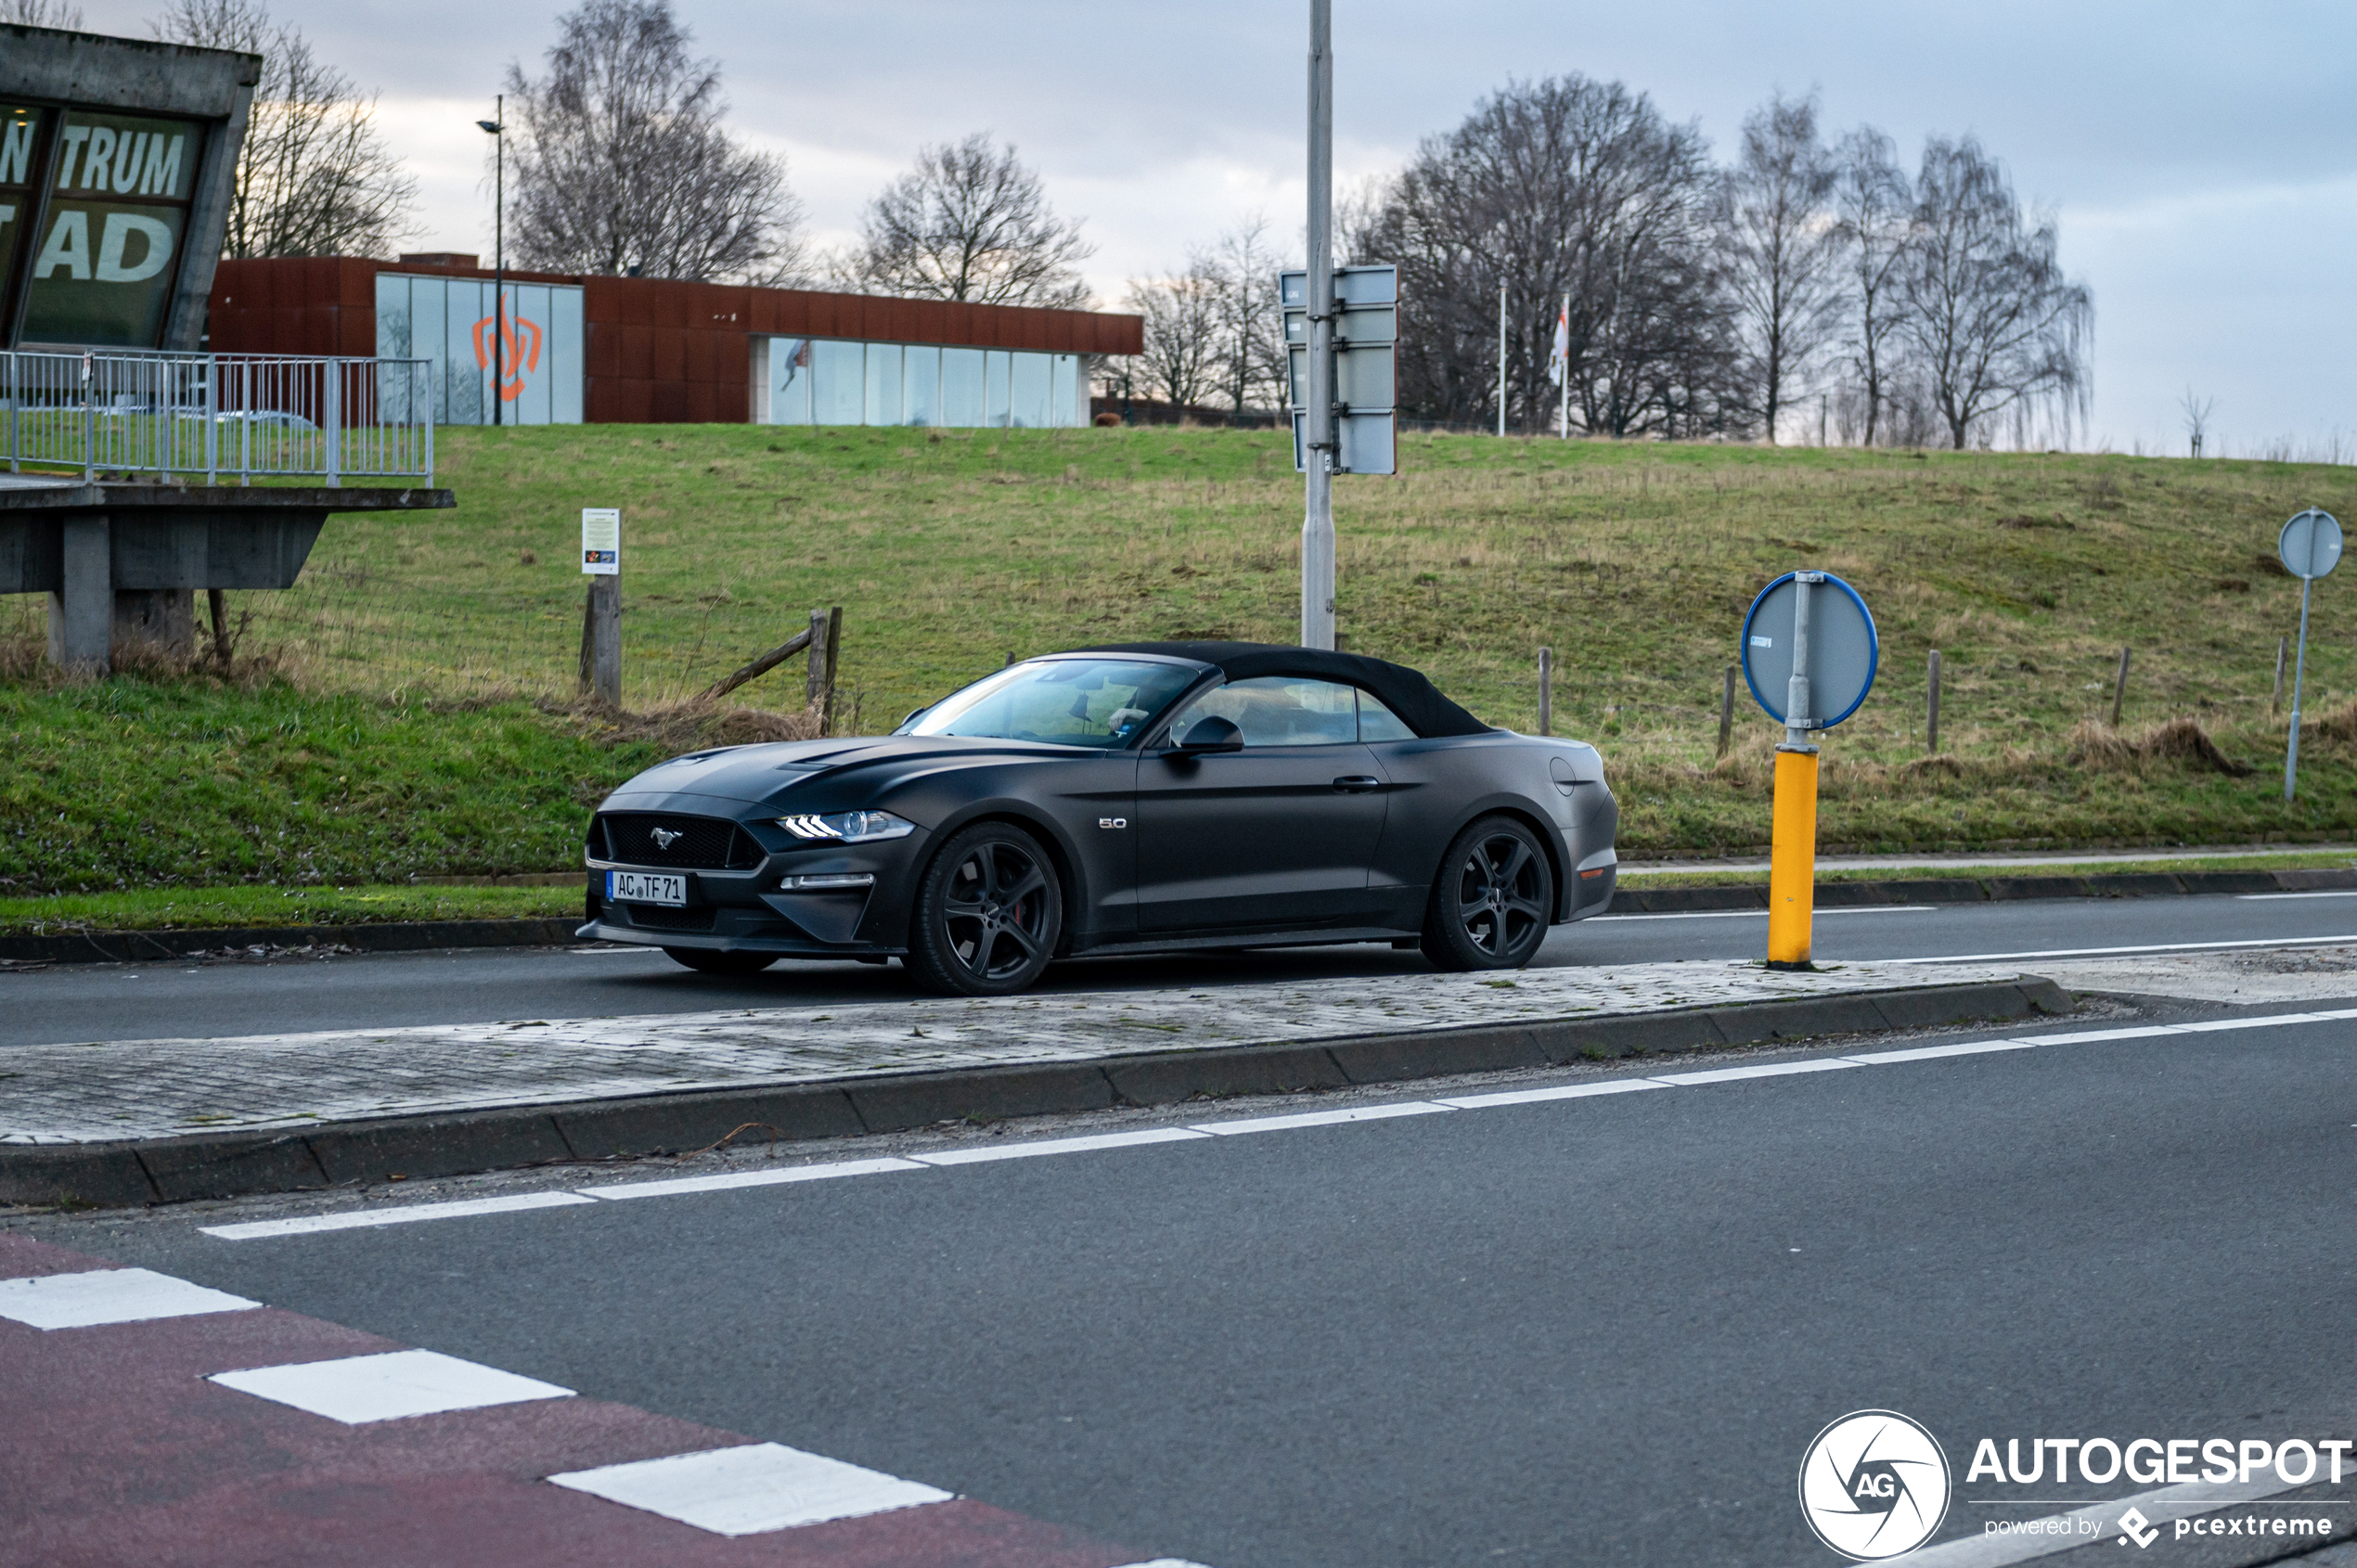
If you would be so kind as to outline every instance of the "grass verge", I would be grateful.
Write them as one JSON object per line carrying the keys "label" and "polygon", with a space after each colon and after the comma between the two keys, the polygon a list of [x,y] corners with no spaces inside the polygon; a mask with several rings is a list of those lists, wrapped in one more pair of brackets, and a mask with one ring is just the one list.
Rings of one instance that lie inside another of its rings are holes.
{"label": "grass verge", "polygon": [[124,930],[193,930],[337,925],[383,922],[578,916],[584,904],[580,888],[427,888],[391,886],[284,888],[233,886],[148,890],[0,899],[0,935],[44,935]]}

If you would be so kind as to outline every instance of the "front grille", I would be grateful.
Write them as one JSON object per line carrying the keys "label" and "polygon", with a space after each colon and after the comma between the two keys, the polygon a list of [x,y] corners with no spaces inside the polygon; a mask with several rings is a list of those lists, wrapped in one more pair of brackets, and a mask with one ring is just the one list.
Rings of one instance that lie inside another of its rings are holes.
{"label": "front grille", "polygon": [[690,932],[710,932],[714,928],[717,911],[714,906],[693,907],[676,907],[638,905],[621,905],[620,908],[625,912],[630,924],[643,929]]}
{"label": "front grille", "polygon": [[[715,818],[663,813],[611,813],[600,816],[593,826],[592,843],[601,836],[610,859],[628,864],[705,869],[752,869],[764,858],[760,847],[733,822]],[[676,835],[667,845],[657,842],[657,831]]]}

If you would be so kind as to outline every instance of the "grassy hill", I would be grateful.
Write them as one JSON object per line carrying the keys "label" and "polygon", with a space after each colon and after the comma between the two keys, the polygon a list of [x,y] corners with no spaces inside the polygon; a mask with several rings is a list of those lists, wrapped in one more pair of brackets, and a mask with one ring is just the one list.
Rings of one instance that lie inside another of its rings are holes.
{"label": "grassy hill", "polygon": [[[532,700],[569,695],[579,636],[578,508],[624,508],[626,704],[641,711],[673,703],[833,603],[844,607],[844,706],[869,732],[1014,654],[1113,639],[1209,634],[1288,641],[1294,633],[1300,489],[1281,434],[1220,431],[941,431],[583,427],[439,433],[453,513],[332,519],[297,589],[231,597],[252,619],[242,648],[277,657],[291,687],[272,693],[116,681],[97,690],[54,690],[35,677],[0,687],[0,726],[19,759],[0,796],[0,874],[26,889],[82,884],[115,864],[133,880],[350,876],[367,867],[508,870],[572,837],[573,801],[658,742],[615,739]],[[2299,803],[2279,800],[2283,724],[2268,713],[2277,639],[2296,629],[2299,585],[2271,570],[2275,529],[2303,505],[2357,513],[2357,469],[2050,454],[1874,453],[1413,436],[1397,479],[1339,482],[1340,622],[1347,647],[1417,665],[1492,723],[1532,726],[1537,649],[1557,650],[1557,728],[1600,743],[1624,803],[1630,853],[1747,848],[1766,838],[1765,758],[1777,732],[1743,696],[1734,756],[1714,758],[1719,683],[1745,605],[1769,577],[1800,564],[1837,571],[1864,593],[1885,638],[1881,681],[1859,716],[1829,738],[1823,795],[1827,843],[1865,846],[2164,842],[2342,835],[2357,828],[2356,581],[2321,585],[2312,633],[2307,758]],[[321,724],[372,738],[333,774],[284,763]],[[1944,654],[1943,758],[1922,758],[1926,657]],[[193,753],[225,754],[269,789],[191,790]],[[169,856],[135,849],[138,822],[220,816]],[[335,794],[406,765],[438,782],[370,807]],[[71,784],[68,750],[121,780],[103,810]],[[774,709],[800,704],[800,662],[741,694]],[[2135,650],[2121,732],[2108,732],[2111,675],[2123,644]],[[254,854],[252,842],[285,829],[314,841],[302,865]],[[210,718],[210,704],[282,706],[272,724]],[[0,608],[0,633],[38,630],[33,600]]]}

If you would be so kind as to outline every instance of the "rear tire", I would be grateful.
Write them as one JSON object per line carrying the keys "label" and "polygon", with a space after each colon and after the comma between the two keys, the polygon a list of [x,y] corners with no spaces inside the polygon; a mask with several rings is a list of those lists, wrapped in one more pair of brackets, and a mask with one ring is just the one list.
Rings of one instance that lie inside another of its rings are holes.
{"label": "rear tire", "polygon": [[906,963],[921,987],[939,995],[999,996],[1023,991],[1037,981],[1053,957],[1062,934],[1061,888],[1045,850],[1028,832],[1007,823],[983,823],[957,834],[937,854],[920,882]]}
{"label": "rear tire", "polygon": [[1445,853],[1432,893],[1420,946],[1430,962],[1442,970],[1463,971],[1522,968],[1533,959],[1552,922],[1555,892],[1549,861],[1534,832],[1516,818],[1498,815],[1481,817],[1458,833]]}
{"label": "rear tire", "polygon": [[733,976],[750,975],[765,970],[777,961],[777,956],[754,952],[725,951],[681,947],[666,947],[662,950],[676,963],[701,973]]}

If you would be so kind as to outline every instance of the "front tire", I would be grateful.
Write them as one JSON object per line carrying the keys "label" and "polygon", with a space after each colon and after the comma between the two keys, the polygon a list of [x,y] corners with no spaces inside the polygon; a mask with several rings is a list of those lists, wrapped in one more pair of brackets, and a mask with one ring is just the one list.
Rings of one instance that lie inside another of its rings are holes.
{"label": "front tire", "polygon": [[681,947],[663,947],[663,952],[676,963],[701,973],[732,976],[746,976],[762,971],[777,961],[776,956],[754,952],[725,951]]}
{"label": "front tire", "polygon": [[959,833],[936,855],[920,883],[907,963],[921,987],[939,995],[1003,996],[1027,989],[1044,971],[1061,939],[1062,891],[1044,849],[1028,832],[1006,823],[983,823]]}
{"label": "front tire", "polygon": [[1420,947],[1438,970],[1460,971],[1522,968],[1534,958],[1552,921],[1554,891],[1549,861],[1534,832],[1518,819],[1500,815],[1479,818],[1458,834],[1445,854],[1433,890]]}

